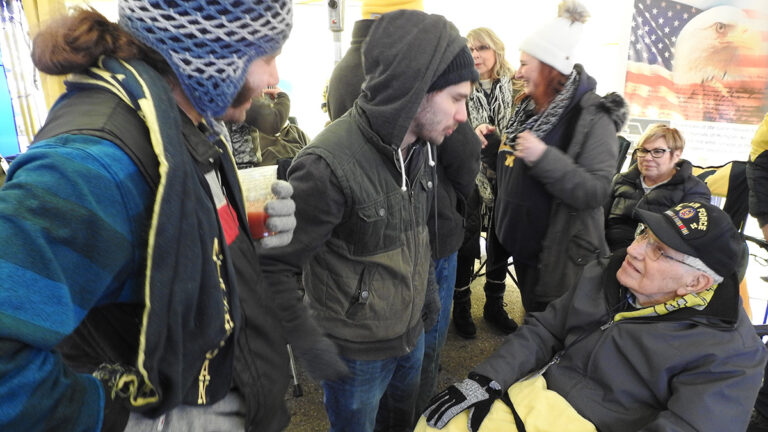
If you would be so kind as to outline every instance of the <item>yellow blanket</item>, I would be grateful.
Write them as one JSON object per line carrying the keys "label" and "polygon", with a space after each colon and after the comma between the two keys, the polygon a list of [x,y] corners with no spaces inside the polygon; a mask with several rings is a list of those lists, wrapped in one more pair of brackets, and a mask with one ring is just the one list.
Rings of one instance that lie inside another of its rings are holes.
{"label": "yellow blanket", "polygon": [[[508,394],[524,424],[527,432],[563,431],[580,432],[597,432],[595,426],[576,412],[574,408],[561,396],[557,393],[547,389],[544,377],[539,375],[516,383],[509,388]],[[481,426],[479,432],[491,432],[495,431],[516,432],[515,422],[512,412],[504,402],[497,400],[492,406],[490,412]],[[446,432],[468,431],[468,410],[465,410],[450,421],[441,431]],[[426,425],[426,419],[422,416],[413,432],[438,431]]]}

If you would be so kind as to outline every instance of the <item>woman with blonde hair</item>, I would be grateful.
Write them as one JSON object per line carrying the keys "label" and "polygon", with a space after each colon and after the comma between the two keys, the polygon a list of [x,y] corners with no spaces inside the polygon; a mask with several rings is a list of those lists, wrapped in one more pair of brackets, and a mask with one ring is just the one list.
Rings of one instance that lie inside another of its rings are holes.
{"label": "woman with blonde hair", "polygon": [[[505,45],[492,30],[482,27],[471,30],[467,35],[467,41],[480,79],[474,86],[467,103],[470,124],[474,127],[485,124],[491,133],[497,128],[503,130],[510,122],[517,90],[513,78],[515,73],[505,58]],[[466,210],[465,241],[458,254],[453,313],[453,322],[458,334],[465,338],[473,338],[476,334],[476,328],[471,316],[470,287],[476,259],[480,258],[480,230],[488,230],[490,236],[492,232],[490,225],[492,209],[495,198],[495,169],[499,140],[492,140],[490,145],[484,138],[481,153],[481,168],[477,178],[478,187],[468,201]],[[507,265],[505,256],[499,261],[495,260],[500,255],[489,247],[487,251],[486,280],[485,290],[486,298],[483,314],[484,319],[503,333],[512,333],[518,325],[508,315],[504,308],[503,299]]]}
{"label": "woman with blonde hair", "polygon": [[475,62],[475,67],[480,76],[480,80],[475,85],[468,101],[470,121],[474,127],[484,123],[503,128],[507,126],[510,120],[514,106],[514,100],[517,92],[513,82],[515,71],[505,58],[505,46],[496,34],[489,28],[481,27],[471,30],[467,35],[467,40]]}
{"label": "woman with blonde hair", "polygon": [[692,164],[681,157],[685,143],[680,131],[664,124],[655,124],[650,126],[639,140],[635,151],[636,161],[627,171],[617,174],[613,180],[610,197],[606,207],[606,238],[611,251],[629,246],[634,239],[638,221],[634,216],[634,209],[639,209],[661,212],[679,203],[692,201],[709,202],[711,196],[710,191],[706,184],[692,174]]}

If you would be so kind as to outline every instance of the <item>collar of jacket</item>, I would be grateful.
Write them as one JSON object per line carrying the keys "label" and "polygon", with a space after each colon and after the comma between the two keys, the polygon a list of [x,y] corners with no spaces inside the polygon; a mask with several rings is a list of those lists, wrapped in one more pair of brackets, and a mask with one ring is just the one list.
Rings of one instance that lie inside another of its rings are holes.
{"label": "collar of jacket", "polygon": [[[402,143],[385,143],[382,139],[372,128],[368,117],[364,109],[355,101],[353,108],[349,112],[349,114],[358,126],[367,142],[369,143],[381,153],[389,158],[393,153],[396,157]],[[426,146],[426,141],[425,140],[419,138],[411,145]]]}
{"label": "collar of jacket", "polygon": [[[734,273],[719,284],[708,306],[700,311],[694,308],[683,308],[662,316],[637,318],[650,321],[690,321],[702,325],[721,328],[733,328],[738,320],[739,310],[739,283]],[[609,308],[619,303],[628,294],[628,289],[620,284],[616,278],[616,273],[621,266],[626,256],[626,250],[622,249],[614,253],[604,265],[603,277],[601,282],[604,288],[604,293]]]}
{"label": "collar of jacket", "polygon": [[371,28],[376,20],[374,19],[363,19],[355,22],[353,28],[350,46],[357,46],[361,45],[367,37],[369,33]]}
{"label": "collar of jacket", "polygon": [[[419,138],[413,143],[409,145],[409,150],[405,156],[401,155],[399,143],[385,143],[381,138],[371,127],[370,122],[363,108],[355,101],[353,108],[348,111],[345,115],[349,115],[361,132],[367,144],[371,146],[386,159],[392,161],[392,164],[386,165],[392,168],[394,175],[400,176],[401,188],[405,192],[413,181],[421,176],[424,169],[425,161],[425,151],[414,152],[414,147],[427,147],[430,164],[435,166],[431,155],[431,146],[424,140]],[[410,172],[415,175],[409,176],[406,166],[415,166],[412,164],[417,164],[418,170]],[[418,159],[405,163],[406,157],[410,157],[411,154],[415,154]],[[433,185],[437,182],[434,166],[431,171]],[[433,194],[435,200],[437,196]]]}
{"label": "collar of jacket", "polygon": [[[158,160],[159,182],[155,196],[153,213],[148,232],[144,288],[144,311],[140,322],[139,347],[135,369],[127,370],[117,379],[111,394],[126,395],[133,407],[158,415],[177,405],[195,389],[187,385],[197,376],[227,376],[230,366],[223,362],[208,369],[209,360],[219,352],[232,352],[232,344],[221,345],[241,325],[233,264],[227,259],[223,233],[216,212],[210,210],[211,194],[207,186],[189,188],[200,183],[203,175],[199,170],[199,160],[226,150],[228,158],[219,158],[224,184],[238,185],[233,158],[225,146],[218,150],[200,141],[189,146],[181,132],[199,135],[200,140],[208,139],[180,111],[164,78],[140,60],[125,61],[103,56],[99,61],[100,69],[92,68],[81,76],[69,77],[68,90],[99,88],[109,90],[138,112],[150,132],[151,144]],[[205,401],[205,395],[228,390],[229,380],[211,379],[199,391]],[[241,193],[229,192],[230,205],[235,208],[240,226],[247,226]],[[201,287],[193,293],[187,290],[168,290],[167,287]],[[195,322],[194,338],[190,327],[179,325]],[[188,162],[192,152],[198,165]],[[168,260],[168,256],[180,256],[179,260]]]}
{"label": "collar of jacket", "polygon": [[[677,170],[673,177],[665,184],[676,184],[683,183],[687,177],[692,176],[692,165],[689,161],[682,159],[677,162],[675,166]],[[640,185],[640,176],[641,176],[637,162],[635,162],[622,176],[628,181]]]}

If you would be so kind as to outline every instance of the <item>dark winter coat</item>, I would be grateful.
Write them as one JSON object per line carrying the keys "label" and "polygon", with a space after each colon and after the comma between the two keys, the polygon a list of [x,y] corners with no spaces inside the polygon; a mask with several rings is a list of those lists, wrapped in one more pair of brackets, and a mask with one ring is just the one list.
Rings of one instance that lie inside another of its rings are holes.
{"label": "dark winter coat", "polygon": [[766,349],[757,336],[739,300],[738,280],[732,275],[719,285],[706,309],[682,308],[665,315],[629,318],[613,321],[627,292],[616,280],[616,272],[626,255],[619,253],[603,268],[597,261],[587,267],[577,285],[543,311],[526,316],[526,324],[512,334],[494,354],[475,368],[475,372],[496,380],[504,389],[550,362],[556,353],[568,347],[566,352],[544,372],[548,388],[560,394],[583,416],[604,432],[652,431],[741,431],[745,429],[761,382],[766,361]]}
{"label": "dark winter coat", "polygon": [[749,213],[757,219],[760,227],[768,224],[768,152],[764,151],[768,149],[768,114],[766,114],[755,134],[751,143],[751,148],[749,160],[747,164],[747,177],[749,188]]}
{"label": "dark winter coat", "polygon": [[[539,282],[534,292],[535,300],[541,302],[549,302],[561,295],[577,282],[585,265],[594,260],[609,253],[604,234],[604,217],[602,207],[608,196],[617,161],[617,134],[627,117],[626,104],[621,96],[614,94],[601,97],[594,93],[595,81],[581,69],[581,82],[591,82],[591,90],[585,92],[572,109],[579,110],[578,117],[567,142],[562,145],[550,145],[536,162],[526,167],[528,175],[543,186],[545,192],[551,196],[551,209],[547,215],[535,214],[520,214],[521,203],[511,202],[505,191],[515,187],[510,173],[516,164],[500,158],[497,167],[497,196],[495,214],[497,236],[508,251],[514,250],[505,240],[508,236],[504,229],[525,229],[528,220],[537,221],[541,218],[547,218],[546,232],[540,245],[532,245],[541,248],[538,256]],[[520,228],[509,227],[509,219],[514,218],[520,222]]]}
{"label": "dark winter coat", "polygon": [[[365,46],[364,67],[366,77],[364,89],[350,111],[327,127],[296,158],[288,172],[288,178],[294,189],[297,225],[291,245],[265,252],[262,261],[266,280],[276,288],[278,306],[294,311],[292,318],[283,322],[289,337],[304,337],[306,316],[297,305],[295,295],[299,287],[295,275],[303,271],[307,302],[318,323],[338,345],[344,357],[363,360],[383,359],[402,355],[411,351],[423,332],[422,311],[428,286],[427,277],[431,263],[426,218],[435,179],[433,169],[428,162],[426,143],[420,139],[407,146],[405,176],[401,171],[400,147],[429,86],[465,44],[455,28],[443,18],[414,11],[401,11],[388,14],[377,21]],[[400,77],[405,85],[395,82]]]}
{"label": "dark winter coat", "polygon": [[[118,380],[114,388],[106,387],[120,397],[106,397],[103,430],[123,430],[131,398],[131,410],[156,417],[180,405],[195,406],[216,403],[232,389],[233,381],[245,398],[245,430],[276,431],[285,428],[289,419],[283,396],[288,384],[287,353],[277,317],[266,294],[257,260],[259,248],[248,234],[243,197],[230,152],[223,140],[212,141],[179,110],[163,78],[142,62],[132,60],[130,74],[115,59],[105,58],[102,63],[125,78],[123,92],[139,100],[136,88],[142,88],[140,95],[155,104],[155,118],[126,104],[123,98],[99,87],[95,71],[86,82],[68,82],[68,93],[62,97],[37,136],[37,147],[71,138],[73,145],[97,137],[117,142],[143,176],[119,176],[120,168],[110,165],[110,177],[99,184],[86,181],[60,182],[57,187],[70,187],[74,184],[95,190],[108,190],[112,182],[127,190],[148,190],[140,198],[130,194],[121,195],[123,206],[142,206],[145,211],[118,216],[126,209],[103,202],[96,207],[107,216],[97,218],[78,212],[72,214],[96,233],[108,232],[99,225],[111,219],[128,218],[132,224],[125,232],[127,240],[111,235],[106,254],[100,256],[111,263],[100,277],[108,278],[110,289],[121,287],[126,293],[105,291],[102,298],[87,299],[93,294],[74,290],[71,297],[91,306],[74,332],[57,347],[70,368],[91,374],[96,370]],[[102,290],[92,275],[85,283],[72,283],[72,289]],[[229,217],[219,217],[217,196],[226,197]],[[123,248],[131,248],[136,267],[121,263]],[[74,252],[90,250],[51,242],[50,247]],[[94,147],[96,153],[105,154],[108,143]],[[83,160],[104,166],[105,161],[88,157]],[[143,378],[133,381],[141,367],[147,371]],[[86,200],[93,199],[81,190],[75,195]],[[150,140],[150,132],[159,130],[160,138]],[[86,232],[69,226],[69,233]],[[83,270],[78,266],[68,266],[74,271]],[[65,262],[78,262],[70,257]]]}
{"label": "dark winter coat", "polygon": [[[431,208],[428,224],[433,259],[443,258],[457,251],[464,240],[464,219],[462,210],[475,186],[475,178],[479,168],[480,142],[469,123],[465,121],[437,148],[436,163],[437,175],[436,200]],[[328,85],[327,102],[329,116],[333,122],[350,109],[359,95],[364,79],[361,48],[375,20],[368,19],[355,21],[350,47],[339,63],[335,66]]]}
{"label": "dark winter coat", "polygon": [[694,201],[709,202],[711,198],[710,190],[703,181],[692,175],[692,164],[686,160],[680,160],[676,165],[677,171],[669,181],[660,185],[645,193],[641,181],[641,175],[637,164],[632,165],[627,172],[617,174],[613,180],[611,197],[605,207],[606,211],[606,237],[609,247],[612,251],[629,246],[634,239],[634,235],[639,221],[632,216],[635,208],[658,212],[662,212],[680,203]]}
{"label": "dark winter coat", "polygon": [[334,68],[329,81],[326,98],[327,104],[327,110],[331,121],[335,121],[350,109],[359,95],[364,79],[362,59],[362,46],[376,20],[372,19],[362,19],[354,23],[349,49]]}

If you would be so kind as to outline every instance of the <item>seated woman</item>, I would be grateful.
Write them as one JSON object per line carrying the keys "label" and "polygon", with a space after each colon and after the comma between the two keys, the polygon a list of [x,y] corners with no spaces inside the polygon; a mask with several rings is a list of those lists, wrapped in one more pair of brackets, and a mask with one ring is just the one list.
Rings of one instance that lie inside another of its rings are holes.
{"label": "seated woman", "polygon": [[649,127],[639,141],[636,150],[637,161],[627,171],[618,174],[614,177],[609,200],[605,207],[606,213],[606,222],[605,229],[607,242],[611,251],[627,247],[633,242],[638,222],[633,215],[635,208],[659,212],[679,203],[689,201],[710,202],[711,194],[706,184],[692,174],[692,166],[690,162],[681,158],[685,143],[680,131],[663,124],[656,124]]}

